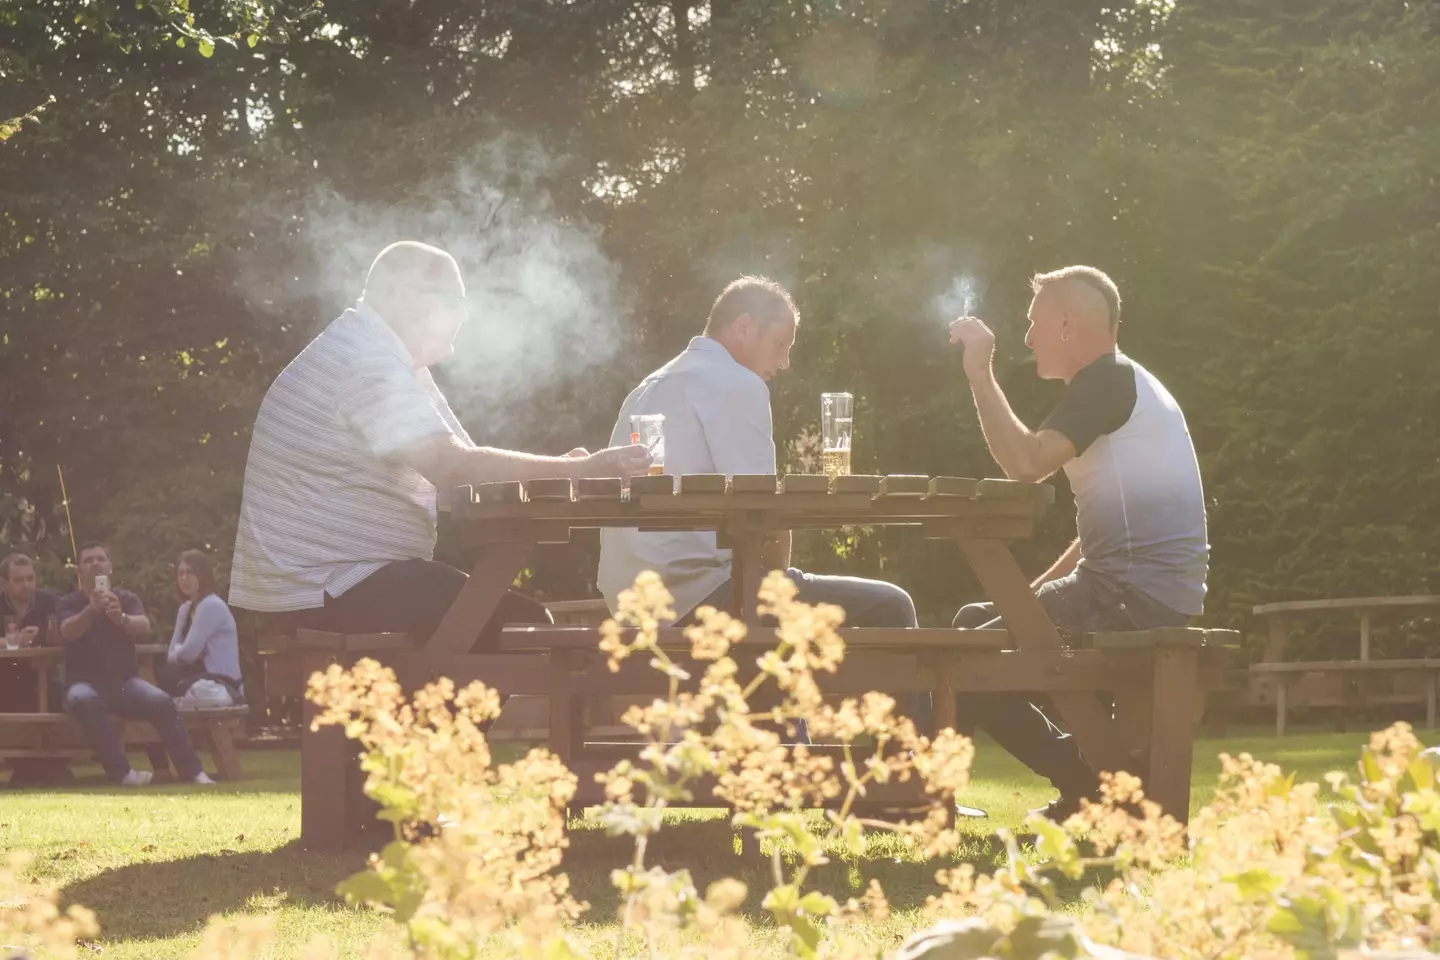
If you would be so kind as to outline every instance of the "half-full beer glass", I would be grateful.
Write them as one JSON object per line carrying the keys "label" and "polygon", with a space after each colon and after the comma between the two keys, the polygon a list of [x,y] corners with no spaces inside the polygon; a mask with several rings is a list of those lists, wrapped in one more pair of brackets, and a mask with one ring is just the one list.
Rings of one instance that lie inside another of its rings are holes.
{"label": "half-full beer glass", "polygon": [[644,445],[652,455],[652,462],[649,469],[649,475],[662,475],[664,471],[664,416],[660,414],[631,415],[631,443]]}
{"label": "half-full beer glass", "polygon": [[853,419],[853,396],[849,393],[822,393],[821,401],[822,453],[822,468],[828,477],[847,476],[851,473],[851,454]]}

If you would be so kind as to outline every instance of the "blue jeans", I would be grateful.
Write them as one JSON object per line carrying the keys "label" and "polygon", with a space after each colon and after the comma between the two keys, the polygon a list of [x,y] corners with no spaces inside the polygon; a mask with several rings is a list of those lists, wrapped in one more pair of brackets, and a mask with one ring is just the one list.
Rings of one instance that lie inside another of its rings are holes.
{"label": "blue jeans", "polygon": [[[917,627],[917,617],[913,600],[905,590],[887,582],[846,576],[810,574],[790,567],[785,573],[797,586],[797,601],[812,605],[823,603],[840,606],[846,613],[844,625],[852,627]],[[932,712],[929,694],[902,695],[903,711],[919,724],[929,724]],[[728,609],[733,592],[732,581],[728,579],[696,607],[709,605],[723,610]],[[797,723],[796,741],[802,743],[810,743],[807,725],[802,720]],[[693,609],[676,622],[676,626],[686,626],[695,623]]]}
{"label": "blue jeans", "polygon": [[64,709],[79,722],[110,780],[118,783],[132,770],[119,739],[111,715],[117,715],[125,719],[145,721],[152,725],[182,779],[193,779],[203,769],[172,698],[154,685],[139,677],[132,677],[117,687],[102,693],[89,683],[81,682],[71,685],[65,694]]}
{"label": "blue jeans", "polygon": [[[966,694],[956,697],[957,723],[964,730],[980,729],[1033,771],[1045,777],[1066,797],[1091,796],[1098,788],[1098,776],[1083,755],[1076,740],[1048,719],[1044,710],[1053,709],[1048,697],[1007,692]],[[1058,630],[1070,638],[1097,631],[1144,630],[1188,625],[1189,618],[1128,586],[1082,569],[1068,576],[1042,585],[1036,595]],[[992,603],[975,603],[962,608],[953,620],[955,628],[1005,628]]]}
{"label": "blue jeans", "polygon": [[[913,601],[905,590],[887,582],[847,576],[809,574],[791,567],[785,573],[797,585],[797,600],[812,605],[823,603],[841,606],[846,612],[845,627],[917,627],[917,617]],[[733,589],[732,580],[728,579],[696,607],[708,605],[724,610],[729,608]],[[678,627],[694,623],[694,609],[675,622]]]}

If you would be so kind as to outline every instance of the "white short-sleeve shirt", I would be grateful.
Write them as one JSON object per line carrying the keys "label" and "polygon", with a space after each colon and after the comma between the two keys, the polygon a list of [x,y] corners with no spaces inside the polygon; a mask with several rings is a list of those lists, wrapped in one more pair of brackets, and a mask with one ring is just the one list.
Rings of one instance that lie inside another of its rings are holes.
{"label": "white short-sleeve shirt", "polygon": [[332,322],[276,377],[259,408],[247,461],[231,579],[230,604],[263,613],[321,608],[326,594],[336,598],[389,562],[415,558],[432,559],[436,540],[436,488],[418,472],[394,459],[398,451],[428,438],[452,435],[471,443],[427,369],[414,370],[412,358],[399,337],[373,310],[361,303]]}
{"label": "white short-sleeve shirt", "polygon": [[[738,363],[720,343],[704,336],[693,338],[685,351],[649,376],[625,399],[610,439],[611,446],[630,443],[630,416],[637,414],[664,414],[665,470],[667,474],[775,474],[776,458],[768,385],[761,377]],[[675,599],[675,611],[682,616],[701,603],[731,576],[731,552],[717,548],[713,532],[641,533],[631,529],[602,529],[597,584],[613,612],[619,596],[643,570],[656,570]]]}

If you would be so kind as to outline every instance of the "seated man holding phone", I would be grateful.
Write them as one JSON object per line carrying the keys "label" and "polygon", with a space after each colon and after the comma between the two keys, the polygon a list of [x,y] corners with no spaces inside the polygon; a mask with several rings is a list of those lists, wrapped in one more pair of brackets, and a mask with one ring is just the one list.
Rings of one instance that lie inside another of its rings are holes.
{"label": "seated man holding phone", "polygon": [[111,715],[151,723],[182,779],[198,784],[213,784],[202,768],[172,697],[139,676],[135,639],[150,635],[153,629],[138,595],[111,585],[112,567],[108,546],[90,541],[79,549],[80,580],[89,589],[77,589],[61,598],[57,607],[61,637],[65,645],[67,682],[63,708],[79,722],[111,782],[126,786],[147,786],[153,773],[131,769]]}

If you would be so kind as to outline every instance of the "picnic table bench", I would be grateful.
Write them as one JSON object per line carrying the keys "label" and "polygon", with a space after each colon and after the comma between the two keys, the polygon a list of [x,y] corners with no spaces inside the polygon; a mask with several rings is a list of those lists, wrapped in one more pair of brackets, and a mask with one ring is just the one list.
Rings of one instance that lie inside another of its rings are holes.
{"label": "picnic table bench", "polygon": [[[1181,821],[1188,817],[1192,746],[1203,686],[1218,682],[1229,632],[1174,629],[1094,636],[1086,646],[1066,646],[1010,551],[1010,542],[1027,538],[1054,495],[1048,486],[997,480],[912,476],[863,477],[702,475],[634,478],[625,491],[619,479],[543,480],[463,488],[447,499],[442,521],[475,558],[470,578],[428,641],[394,634],[343,635],[300,630],[305,673],[369,656],[392,668],[407,691],[445,675],[460,685],[478,679],[504,694],[548,697],[550,746],[578,775],[577,807],[602,799],[592,774],[636,750],[633,743],[604,743],[587,738],[582,700],[594,695],[651,696],[667,693],[669,683],[646,664],[627,660],[612,674],[598,652],[594,626],[514,626],[505,628],[495,649],[471,653],[479,634],[536,544],[568,542],[574,531],[602,527],[716,531],[718,544],[733,551],[731,613],[753,627],[746,643],[759,650],[775,639],[759,625],[755,599],[763,573],[760,550],[767,537],[782,531],[855,525],[908,527],[929,538],[953,541],[1009,627],[1005,630],[840,628],[848,650],[839,672],[825,679],[826,692],[854,696],[875,689],[894,695],[932,693],[938,727],[955,726],[955,695],[975,691],[1047,692],[1064,724],[1100,769],[1134,771],[1146,781],[1147,793]],[[316,708],[309,703],[302,738],[302,841],[309,847],[335,847],[350,842],[362,807],[355,795],[358,772],[339,728],[308,729]],[[911,781],[872,792],[870,802],[894,806],[923,800],[923,785]],[[683,658],[688,648],[681,630],[662,629],[660,641]],[[723,805],[701,790],[697,804]]]}
{"label": "picnic table bench", "polygon": [[[1403,596],[1323,599],[1259,604],[1252,612],[1267,623],[1264,660],[1249,667],[1248,701],[1255,705],[1275,705],[1277,737],[1285,734],[1288,709],[1298,706],[1346,708],[1336,715],[1342,725],[1347,712],[1373,705],[1425,704],[1427,727],[1436,728],[1437,689],[1440,685],[1440,658],[1371,659],[1372,625],[1384,625],[1415,616],[1417,612],[1440,607],[1440,596]],[[1337,615],[1354,616],[1359,621],[1358,660],[1285,661],[1285,651],[1290,624],[1300,616]]]}
{"label": "picnic table bench", "polygon": [[[12,650],[0,649],[0,659],[19,661],[31,667],[37,682],[38,710],[31,712],[0,712],[0,760],[19,759],[50,759],[67,761],[89,757],[94,753],[79,724],[52,702],[49,679],[50,670],[64,660],[65,650],[53,645]],[[219,780],[237,780],[243,776],[235,741],[250,711],[247,706],[236,706],[198,710],[181,710],[180,715],[196,742],[197,750],[209,749]],[[159,743],[159,739],[150,724],[140,721],[129,721],[116,717],[115,724],[121,744],[127,751]],[[136,644],[142,674],[153,680],[152,662],[167,655],[168,644]]]}

